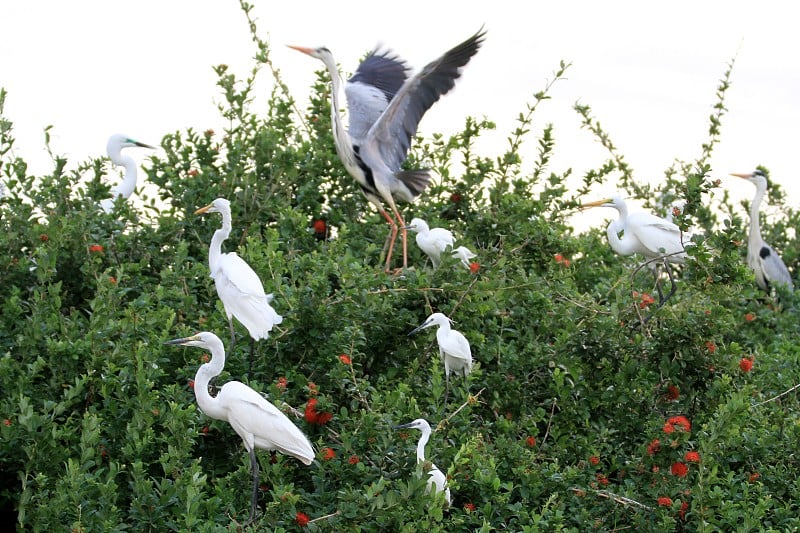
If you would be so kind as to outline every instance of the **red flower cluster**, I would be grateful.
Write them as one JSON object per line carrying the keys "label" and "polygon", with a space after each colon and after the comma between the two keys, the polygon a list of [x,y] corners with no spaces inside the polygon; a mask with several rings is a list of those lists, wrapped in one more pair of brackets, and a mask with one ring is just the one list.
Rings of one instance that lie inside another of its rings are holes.
{"label": "red flower cluster", "polygon": [[758,472],[755,472],[751,473],[748,479],[752,483],[756,481],[760,478],[760,474]]}
{"label": "red flower cluster", "polygon": [[751,322],[755,320],[756,316],[752,313],[747,313],[744,318],[747,322]]}
{"label": "red flower cluster", "polygon": [[193,177],[197,176],[199,173],[199,171],[195,169],[191,169],[187,172],[188,176]]}
{"label": "red flower cluster", "polygon": [[754,358],[752,357],[749,358],[745,357],[746,358],[742,358],[739,362],[739,366],[742,371],[743,372],[747,373],[751,371],[753,366]]}
{"label": "red flower cluster", "polygon": [[607,476],[601,473],[597,473],[596,475],[596,479],[598,483],[606,487],[609,483]]}
{"label": "red flower cluster", "polygon": [[670,401],[677,401],[680,396],[680,392],[677,386],[673,385],[669,385],[666,390],[665,398]]}
{"label": "red flower cluster", "polygon": [[695,451],[687,451],[684,458],[687,462],[699,463],[701,462],[701,458],[699,453]]}
{"label": "red flower cluster", "polygon": [[327,225],[324,219],[315,219],[312,224],[313,229],[315,233],[320,234],[324,234],[327,229]]}
{"label": "red flower cluster", "polygon": [[713,354],[717,351],[717,346],[711,341],[706,341],[705,346],[709,353]]}
{"label": "red flower cluster", "polygon": [[295,520],[297,524],[301,527],[306,527],[310,520],[308,516],[302,512],[298,512],[297,511]]}
{"label": "red flower cluster", "polygon": [[475,511],[475,507],[476,508],[474,504],[470,502],[468,502],[464,504],[464,508],[467,512],[471,512]]}
{"label": "red flower cluster", "polygon": [[334,458],[335,454],[334,450],[329,447],[325,447],[320,450],[320,451],[324,460],[330,460]]}
{"label": "red flower cluster", "polygon": [[683,501],[681,504],[681,507],[679,511],[679,516],[681,520],[685,520],[685,514],[688,509],[689,509],[689,505],[687,501]]}
{"label": "red flower cluster", "polygon": [[279,377],[277,381],[276,386],[280,391],[285,391],[287,387],[287,380],[285,377],[281,376],[282,377]]}
{"label": "red flower cluster", "polygon": [[343,364],[347,365],[351,365],[352,361],[350,357],[346,354],[340,354],[339,359]]}
{"label": "red flower cluster", "polygon": [[633,295],[634,299],[638,299],[639,303],[638,304],[640,309],[645,309],[655,302],[655,300],[650,294],[646,293],[640,293],[637,291],[633,291]]}
{"label": "red flower cluster", "polygon": [[672,463],[670,470],[672,474],[678,477],[685,477],[688,473],[688,469],[687,465],[681,462]]}
{"label": "red flower cluster", "polygon": [[113,276],[109,276],[109,282],[113,284],[117,284],[117,279]]}
{"label": "red flower cluster", "polygon": [[660,451],[660,440],[658,439],[654,439],[647,447],[647,454],[652,456],[653,455],[654,455]]}
{"label": "red flower cluster", "polygon": [[355,465],[359,463],[359,459],[357,455],[351,455],[348,460],[348,463],[352,465]]}
{"label": "red flower cluster", "polygon": [[469,266],[469,268],[472,274],[477,274],[480,269],[481,265],[477,262],[471,262]]}
{"label": "red flower cluster", "polygon": [[5,419],[4,418],[3,423],[6,426],[10,426],[12,425],[12,421],[9,419]]}
{"label": "red flower cluster", "polygon": [[659,497],[657,500],[658,505],[661,506],[669,507],[673,504],[671,498],[667,497]]}
{"label": "red flower cluster", "polygon": [[535,447],[536,443],[536,441],[535,437],[531,436],[528,436],[526,439],[526,444],[527,446],[532,448]]}
{"label": "red flower cluster", "polygon": [[49,240],[49,236],[46,234],[40,234],[39,239],[42,242],[46,242]]}
{"label": "red flower cluster", "polygon": [[329,412],[326,411],[322,412],[318,412],[316,408],[318,402],[316,398],[310,398],[307,403],[305,410],[304,417],[308,423],[313,424],[323,425],[327,423],[331,420],[333,415]]}
{"label": "red flower cluster", "polygon": [[104,247],[98,244],[94,244],[89,246],[89,252],[92,253],[101,253],[104,251]]}
{"label": "red flower cluster", "polygon": [[562,254],[558,253],[554,255],[554,259],[556,263],[560,264],[564,267],[568,267],[571,265],[571,261],[563,256]]}
{"label": "red flower cluster", "polygon": [[454,192],[456,193],[452,193],[450,199],[453,203],[460,203],[462,199],[462,197],[460,193]]}
{"label": "red flower cluster", "polygon": [[664,432],[669,434],[674,432],[676,428],[686,432],[689,432],[691,429],[691,422],[684,416],[680,415],[671,417],[665,422],[663,429]]}
{"label": "red flower cluster", "polygon": [[598,457],[594,455],[589,457],[589,462],[593,465],[598,465],[600,461]]}

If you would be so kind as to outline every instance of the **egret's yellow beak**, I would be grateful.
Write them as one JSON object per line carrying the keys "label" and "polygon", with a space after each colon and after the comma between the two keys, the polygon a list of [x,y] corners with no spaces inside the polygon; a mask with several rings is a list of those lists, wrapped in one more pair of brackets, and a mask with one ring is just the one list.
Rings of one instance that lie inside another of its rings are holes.
{"label": "egret's yellow beak", "polygon": [[208,206],[202,207],[198,209],[194,212],[195,215],[208,213],[207,212],[213,207],[213,204],[209,204]]}
{"label": "egret's yellow beak", "polygon": [[580,208],[583,209],[601,206],[612,201],[609,197],[605,199],[599,200],[592,202],[586,203],[581,205]]}

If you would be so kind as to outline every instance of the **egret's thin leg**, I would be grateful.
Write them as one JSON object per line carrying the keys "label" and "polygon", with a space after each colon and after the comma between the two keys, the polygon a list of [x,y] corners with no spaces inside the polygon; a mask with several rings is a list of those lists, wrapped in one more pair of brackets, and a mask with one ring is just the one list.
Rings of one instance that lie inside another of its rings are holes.
{"label": "egret's thin leg", "polygon": [[670,280],[671,286],[670,292],[669,292],[661,305],[671,298],[674,293],[675,293],[677,289],[677,285],[671,268],[665,258],[664,263],[665,269],[667,273]]}
{"label": "egret's thin leg", "polygon": [[250,352],[248,360],[248,365],[247,374],[249,377],[252,369],[252,362],[254,355],[255,339],[251,337],[250,346]]}
{"label": "egret's thin leg", "polygon": [[447,408],[447,403],[449,395],[449,372],[446,372],[446,390],[443,405],[443,410],[446,414]]}
{"label": "egret's thin leg", "polygon": [[258,493],[259,466],[255,452],[255,449],[250,449],[249,452],[251,465],[251,469],[253,473],[253,484],[251,505],[250,522],[254,521],[256,512]]}

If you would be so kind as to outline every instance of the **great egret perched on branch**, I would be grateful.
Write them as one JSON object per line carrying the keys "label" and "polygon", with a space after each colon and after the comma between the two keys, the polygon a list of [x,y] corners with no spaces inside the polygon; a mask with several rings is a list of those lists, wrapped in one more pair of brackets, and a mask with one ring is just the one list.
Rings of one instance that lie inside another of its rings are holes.
{"label": "great egret perched on branch", "polygon": [[443,228],[430,228],[426,221],[419,218],[414,218],[405,228],[417,233],[416,237],[416,241],[419,247],[431,259],[434,268],[438,267],[441,260],[441,255],[448,247],[452,248],[455,242],[455,238],[450,230]]}
{"label": "great egret perched on branch", "polygon": [[[413,77],[408,77],[409,65],[391,51],[376,49],[363,60],[345,87],[349,117],[349,130],[344,129],[340,118],[339,101],[340,77],[334,57],[327,48],[289,47],[321,60],[325,64],[332,80],[331,101],[331,120],[337,153],[348,172],[356,179],[367,199],[375,206],[390,225],[391,229],[385,246],[386,258],[385,270],[389,272],[392,253],[397,233],[401,230],[403,249],[403,268],[407,268],[407,235],[403,219],[395,203],[396,199],[411,202],[427,187],[430,176],[428,170],[405,170],[401,168],[406,159],[410,143],[425,112],[443,95],[452,89],[463,68],[477,52],[486,33],[482,30],[427,65]],[[384,201],[390,206],[392,216],[383,208]]]}
{"label": "great egret perched on branch", "polygon": [[[258,276],[252,268],[234,252],[221,253],[221,245],[228,237],[232,228],[232,220],[230,203],[227,199],[217,198],[210,204],[196,210],[194,214],[220,213],[222,217],[222,227],[215,231],[210,244],[209,253],[209,265],[211,276],[214,280],[218,295],[223,304],[229,322],[231,338],[231,351],[235,343],[234,317],[246,327],[253,341],[267,338],[274,325],[282,323],[283,318],[269,305],[273,298],[272,294],[266,294]],[[252,360],[253,344],[251,345],[250,359]]]}
{"label": "great egret perched on branch", "polygon": [[761,235],[759,215],[760,205],[765,195],[767,187],[767,179],[763,172],[758,169],[749,174],[730,174],[745,179],[754,184],[757,189],[750,208],[750,223],[747,260],[748,264],[755,274],[756,281],[759,287],[768,292],[776,285],[784,285],[789,291],[793,291],[793,285],[791,276],[783,261],[771,246],[764,241]]}
{"label": "great egret perched on branch", "polygon": [[431,462],[426,462],[425,455],[425,447],[430,437],[432,431],[430,425],[425,419],[419,418],[409,423],[395,426],[395,429],[418,429],[422,433],[417,445],[417,462],[423,464],[423,467],[427,469],[429,464],[427,487],[427,493],[432,489],[436,492],[444,492],[446,503],[448,507],[452,504],[451,493],[447,485],[446,477],[438,467]]}
{"label": "great egret perched on branch", "polygon": [[[684,247],[689,241],[689,235],[682,232],[678,226],[664,219],[648,213],[640,212],[629,214],[624,199],[617,194],[609,198],[584,204],[582,208],[599,207],[614,207],[619,213],[619,219],[610,222],[607,228],[607,236],[611,247],[618,255],[627,256],[637,253],[645,257],[648,262],[660,259],[660,261],[652,263],[652,269],[656,278],[656,286],[660,297],[659,308],[675,293],[677,286],[669,264],[683,264],[687,258]],[[658,265],[662,263],[671,281],[671,289],[665,298],[662,292],[657,270]]]}
{"label": "great egret perched on branch", "polygon": [[430,315],[423,323],[408,334],[410,336],[423,329],[436,325],[438,326],[436,336],[441,358],[444,364],[446,380],[446,391],[444,403],[446,407],[449,391],[449,376],[451,372],[461,373],[465,377],[470,373],[473,363],[470,344],[463,334],[458,331],[451,329],[451,319],[442,313],[437,312]]}
{"label": "great egret perched on branch", "polygon": [[254,520],[258,493],[259,466],[255,453],[256,448],[279,452],[294,457],[306,465],[310,465],[314,459],[315,454],[311,443],[298,427],[284,414],[255,390],[238,381],[226,382],[214,398],[208,392],[209,381],[223,371],[225,363],[225,350],[222,342],[214,333],[202,332],[190,337],[171,340],[165,344],[199,347],[211,351],[211,361],[200,366],[195,376],[194,391],[197,402],[201,410],[210,418],[228,422],[241,438],[249,455],[253,479],[250,521]]}
{"label": "great egret perched on branch", "polygon": [[114,134],[109,139],[107,143],[107,154],[111,161],[114,165],[123,166],[125,170],[123,180],[120,184],[111,188],[111,198],[101,200],[100,204],[102,209],[106,212],[110,212],[113,208],[116,198],[121,197],[125,199],[131,196],[135,189],[137,181],[137,165],[134,159],[129,156],[122,156],[121,149],[129,147],[139,147],[151,149],[156,148],[132,139],[124,134]]}

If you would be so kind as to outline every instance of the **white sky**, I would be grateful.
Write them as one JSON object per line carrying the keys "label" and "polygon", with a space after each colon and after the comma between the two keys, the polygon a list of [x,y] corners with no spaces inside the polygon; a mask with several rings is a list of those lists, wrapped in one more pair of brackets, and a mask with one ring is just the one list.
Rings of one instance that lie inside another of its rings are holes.
{"label": "white sky", "polygon": [[[269,2],[254,0],[259,33],[273,45],[272,58],[301,106],[309,94],[314,72],[322,64],[287,48],[285,44],[329,47],[347,72],[353,71],[360,56],[381,41],[419,68],[484,25],[489,32],[484,47],[467,67],[456,88],[433,107],[421,122],[421,134],[459,132],[466,115],[491,118],[499,126],[485,148],[486,155],[499,155],[518,115],[552,76],[561,58],[572,63],[567,79],[557,85],[536,116],[538,127],[554,122],[557,153],[550,170],[561,172],[570,166],[578,177],[606,158],[591,134],[579,128],[580,118],[571,108],[576,101],[589,105],[641,181],[656,181],[675,158],[694,160],[705,140],[715,91],[728,62],[737,54],[720,145],[712,162],[714,175],[730,186],[736,197],[753,195],[752,186],[726,173],[751,171],[758,164],[767,165],[776,181],[798,195],[794,152],[800,140],[800,36],[793,11],[782,2],[696,1],[649,2],[637,1],[473,1],[337,2],[323,1]],[[225,63],[241,78],[251,70],[254,51],[244,16],[235,0],[140,0],[134,3],[109,0],[34,0],[4,3],[0,15],[0,85],[8,90],[5,115],[15,123],[15,153],[28,161],[34,174],[51,170],[43,145],[43,129],[51,124],[54,152],[68,156],[72,165],[88,157],[103,155],[108,136],[119,131],[148,144],[158,144],[163,134],[188,128],[221,130],[224,125],[215,106],[221,98],[211,66]],[[535,138],[530,138],[527,154],[536,157]],[[268,75],[263,75],[260,94],[268,93]],[[142,161],[145,151],[127,151]]]}

